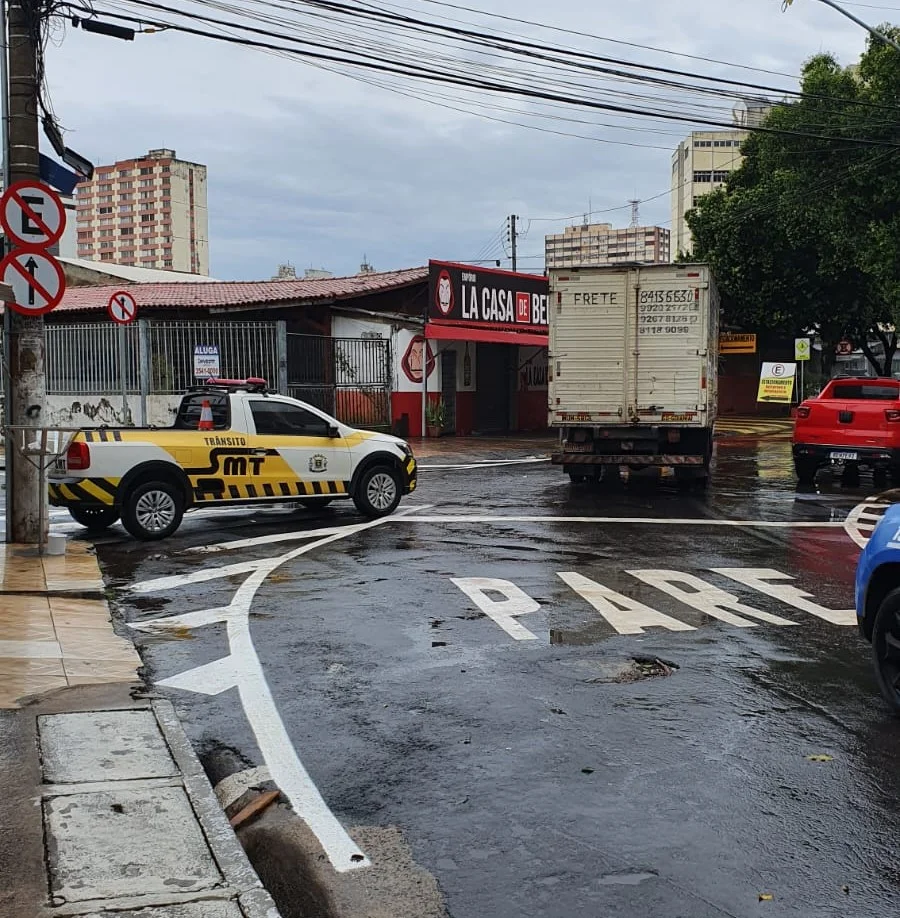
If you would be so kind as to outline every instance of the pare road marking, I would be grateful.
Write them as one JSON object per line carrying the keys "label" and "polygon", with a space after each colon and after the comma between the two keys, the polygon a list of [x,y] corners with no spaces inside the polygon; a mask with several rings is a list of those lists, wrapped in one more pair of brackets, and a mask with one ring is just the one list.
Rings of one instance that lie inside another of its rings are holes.
{"label": "pare road marking", "polygon": [[[711,618],[739,628],[755,627],[760,622],[780,626],[795,626],[799,623],[745,604],[737,596],[711,584],[694,574],[666,569],[637,569],[628,571],[631,576]],[[669,631],[692,631],[696,628],[576,572],[559,572],[558,577],[594,608],[617,633],[625,635],[644,634],[646,628],[662,628]],[[450,579],[477,607],[515,640],[538,640],[538,635],[516,619],[540,610],[540,604],[517,585],[507,580],[483,577]],[[815,603],[811,595],[785,582],[795,578],[771,568],[715,568],[710,570],[792,607],[835,625],[846,626],[855,624],[856,619],[854,610],[832,610]]]}
{"label": "pare road marking", "polygon": [[875,528],[888,508],[891,504],[882,502],[877,501],[869,501],[856,505],[848,514],[842,525],[849,537],[861,548],[865,548]]}

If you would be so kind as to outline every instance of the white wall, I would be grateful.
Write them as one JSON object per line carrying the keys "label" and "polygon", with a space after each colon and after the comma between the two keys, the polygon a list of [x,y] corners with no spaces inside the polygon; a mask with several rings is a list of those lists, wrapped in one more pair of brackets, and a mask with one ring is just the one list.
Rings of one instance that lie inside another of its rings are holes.
{"label": "white wall", "polygon": [[[55,427],[91,428],[102,426],[122,426],[122,395],[110,393],[84,396],[52,395],[47,397],[44,426]],[[141,404],[139,395],[131,395],[128,400],[133,423],[141,426],[152,425],[162,427],[171,427],[182,395],[149,395],[148,400],[148,417],[146,421],[141,417]]]}

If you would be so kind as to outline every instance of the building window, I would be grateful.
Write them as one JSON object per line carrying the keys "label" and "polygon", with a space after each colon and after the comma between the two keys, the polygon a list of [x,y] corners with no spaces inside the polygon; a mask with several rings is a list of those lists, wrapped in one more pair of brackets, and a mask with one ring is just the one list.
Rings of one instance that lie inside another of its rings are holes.
{"label": "building window", "polygon": [[170,171],[170,167],[169,165],[165,165],[161,167],[162,172],[165,173],[169,173]]}
{"label": "building window", "polygon": [[131,174],[131,170],[125,169],[121,169],[123,170],[119,170],[118,175],[120,178],[129,176]]}
{"label": "building window", "polygon": [[110,225],[114,222],[112,217],[100,217],[99,222],[100,226],[105,226]]}
{"label": "building window", "polygon": [[693,182],[698,183],[708,183],[712,181],[712,171],[693,171]]}
{"label": "building window", "polygon": [[102,215],[103,214],[110,214],[113,212],[113,208],[110,206],[105,207],[98,207],[98,213]]}
{"label": "building window", "polygon": [[84,231],[78,231],[78,240],[85,239],[91,239],[92,233],[89,229]]}
{"label": "building window", "polygon": [[134,227],[121,227],[120,230],[120,236],[134,236]]}
{"label": "building window", "polygon": [[144,178],[146,179],[141,179],[139,183],[140,187],[145,188],[152,187],[155,181],[151,178]]}
{"label": "building window", "polygon": [[153,172],[153,166],[148,166],[150,167],[145,166],[140,168],[139,173],[141,175],[151,175]]}
{"label": "building window", "polygon": [[146,203],[141,203],[139,209],[142,211],[152,211],[153,206],[153,202],[144,202]]}
{"label": "building window", "polygon": [[172,258],[172,249],[170,248],[164,248],[163,253],[164,257]]}
{"label": "building window", "polygon": [[141,199],[145,200],[148,199],[152,199],[154,195],[152,191],[141,191],[139,194]]}
{"label": "building window", "polygon": [[79,242],[77,247],[81,250],[85,250],[90,251],[93,247],[92,242]]}
{"label": "building window", "polygon": [[155,216],[151,213],[141,213],[141,222],[144,223],[152,222]]}
{"label": "building window", "polygon": [[113,253],[109,252],[102,252],[100,255],[100,260],[107,261],[111,261],[113,257]]}
{"label": "building window", "polygon": [[712,173],[712,182],[725,182],[729,179],[730,171],[726,170],[717,170]]}
{"label": "building window", "polygon": [[131,213],[133,207],[129,204],[120,204],[118,208],[119,213]]}
{"label": "building window", "polygon": [[125,189],[132,189],[134,185],[133,181],[120,181],[118,186],[120,190]]}
{"label": "building window", "polygon": [[155,248],[149,248],[147,249],[142,249],[141,253],[142,257],[156,256],[157,253]]}
{"label": "building window", "polygon": [[171,259],[165,259],[163,263],[164,267],[166,268],[170,268],[174,265]]}
{"label": "building window", "polygon": [[121,258],[134,259],[134,250],[123,250],[120,254]]}
{"label": "building window", "polygon": [[98,185],[98,192],[108,192],[112,191],[112,184],[108,183]]}
{"label": "building window", "polygon": [[120,201],[129,201],[133,199],[133,193],[127,192],[125,193],[121,193],[119,197]]}
{"label": "building window", "polygon": [[98,197],[98,202],[102,204],[112,203],[113,199],[113,195],[102,195]]}

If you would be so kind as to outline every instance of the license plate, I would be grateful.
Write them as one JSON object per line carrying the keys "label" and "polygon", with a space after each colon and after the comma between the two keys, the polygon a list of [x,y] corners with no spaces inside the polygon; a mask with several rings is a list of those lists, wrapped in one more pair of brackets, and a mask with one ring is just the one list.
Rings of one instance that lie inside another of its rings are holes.
{"label": "license plate", "polygon": [[566,443],[564,446],[564,452],[575,453],[591,453],[593,450],[593,442],[579,443]]}
{"label": "license plate", "polygon": [[693,413],[681,413],[665,412],[661,414],[661,422],[688,422],[694,420],[695,414]]}
{"label": "license plate", "polygon": [[832,451],[830,454],[830,459],[835,460],[858,460],[858,453],[854,451]]}

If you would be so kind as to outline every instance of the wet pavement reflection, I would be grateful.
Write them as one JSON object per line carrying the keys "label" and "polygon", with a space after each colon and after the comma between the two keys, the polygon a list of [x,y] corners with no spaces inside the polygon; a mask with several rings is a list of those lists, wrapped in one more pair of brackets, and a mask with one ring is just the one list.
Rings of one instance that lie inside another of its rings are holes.
{"label": "wet pavement reflection", "polygon": [[[886,915],[900,894],[895,841],[900,793],[900,727],[879,701],[865,645],[849,616],[858,547],[843,528],[848,512],[880,489],[870,478],[849,485],[826,473],[811,491],[796,490],[788,439],[740,437],[717,440],[712,481],[706,490],[680,491],[663,481],[576,486],[547,462],[422,471],[419,489],[403,508],[426,508],[296,556],[262,584],[249,612],[253,642],[290,741],[329,807],[344,826],[399,826],[417,862],[437,878],[453,918],[624,916],[631,918]],[[359,523],[349,508],[191,520],[164,548],[149,550],[113,534],[98,547],[107,574],[120,588],[118,614],[133,622],[230,603],[247,572],[193,581],[194,572],[269,559],[293,548],[265,537]],[[166,688],[211,769],[224,748],[245,767],[265,764],[234,690],[210,695]],[[155,683],[218,659],[228,650],[221,624],[179,634],[138,635],[147,672]],[[136,581],[175,575],[184,581],[140,599],[125,589]],[[238,551],[208,549],[236,537],[256,541]],[[450,444],[436,459],[453,464]]]}

